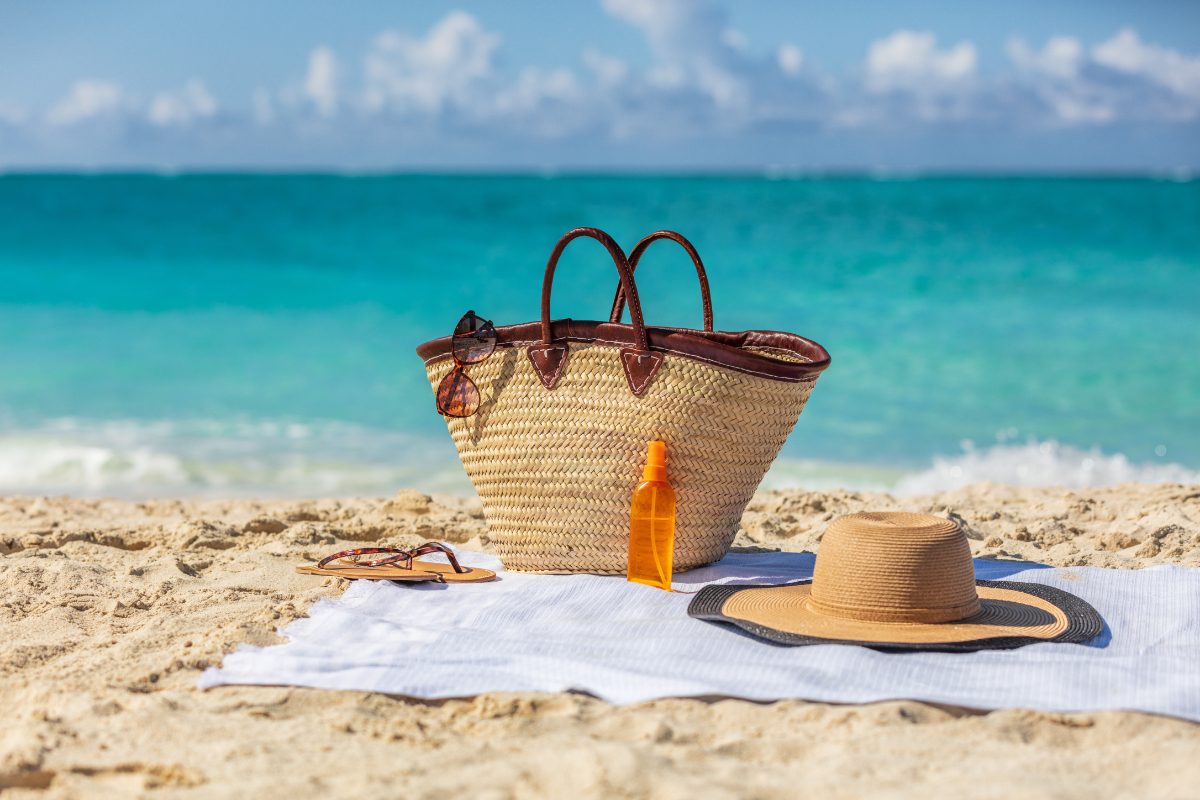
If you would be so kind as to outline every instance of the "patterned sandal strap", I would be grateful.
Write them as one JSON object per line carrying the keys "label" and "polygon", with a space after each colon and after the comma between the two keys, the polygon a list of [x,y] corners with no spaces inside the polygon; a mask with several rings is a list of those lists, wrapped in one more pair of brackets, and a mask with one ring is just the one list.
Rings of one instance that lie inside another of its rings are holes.
{"label": "patterned sandal strap", "polygon": [[441,553],[445,555],[451,566],[456,573],[464,573],[470,570],[461,566],[457,560],[451,548],[439,542],[434,541],[430,541],[408,551],[413,558],[422,555],[434,553]]}
{"label": "patterned sandal strap", "polygon": [[[329,555],[317,563],[317,568],[323,568],[334,561],[345,559],[361,567],[371,567],[404,562],[408,569],[412,569],[412,560],[421,555],[439,552],[445,554],[456,574],[468,571],[459,565],[451,549],[440,543],[431,541],[414,548],[406,549],[391,547],[373,547],[349,549]],[[385,555],[384,558],[363,561],[358,558],[364,555]]]}
{"label": "patterned sandal strap", "polygon": [[[317,568],[322,568],[335,561],[344,559],[353,563],[358,566],[369,567],[406,560],[411,561],[411,557],[406,550],[389,547],[368,547],[343,550],[332,554],[320,560],[317,564]],[[386,558],[364,561],[359,559],[360,555],[389,554]]]}

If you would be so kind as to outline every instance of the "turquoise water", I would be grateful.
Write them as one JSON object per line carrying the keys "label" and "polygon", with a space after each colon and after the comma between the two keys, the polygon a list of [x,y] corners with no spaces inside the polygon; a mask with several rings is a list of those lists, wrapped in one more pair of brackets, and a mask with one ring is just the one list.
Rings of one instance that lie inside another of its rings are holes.
{"label": "turquoise water", "polygon": [[[580,223],[603,227],[628,246],[655,227],[675,228],[694,239],[709,268],[718,329],[775,328],[801,333],[827,346],[833,357],[771,478],[775,483],[878,485],[915,491],[979,479],[1076,484],[1165,479],[1196,480],[1200,457],[1200,183],[1125,179],[770,179],[753,177],[271,176],[60,176],[0,175],[0,490],[88,494],[335,494],[388,492],[403,484],[463,492],[466,487],[413,347],[448,331],[468,307],[501,323],[536,320],[544,259],[561,232]],[[701,316],[697,285],[684,255],[660,243],[638,271],[645,314],[651,324],[696,326]],[[554,316],[606,316],[616,276],[599,246],[581,242],[567,250],[555,284]]]}

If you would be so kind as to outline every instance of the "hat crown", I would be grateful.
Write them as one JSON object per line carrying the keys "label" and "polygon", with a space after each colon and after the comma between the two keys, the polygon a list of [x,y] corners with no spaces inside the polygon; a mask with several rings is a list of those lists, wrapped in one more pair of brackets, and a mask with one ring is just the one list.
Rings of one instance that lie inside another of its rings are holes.
{"label": "hat crown", "polygon": [[900,512],[867,512],[844,516],[831,523],[823,536],[815,566],[810,602],[824,613],[854,619],[883,622],[938,623],[964,619],[981,611],[969,545],[960,525],[950,519],[924,514]]}

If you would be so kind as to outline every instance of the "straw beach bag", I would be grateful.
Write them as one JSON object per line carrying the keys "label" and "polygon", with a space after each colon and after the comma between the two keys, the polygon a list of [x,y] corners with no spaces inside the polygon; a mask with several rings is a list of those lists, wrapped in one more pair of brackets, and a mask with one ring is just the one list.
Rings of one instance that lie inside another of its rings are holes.
{"label": "straw beach bag", "polygon": [[[446,418],[463,464],[482,501],[492,541],[506,568],[521,571],[618,573],[626,571],[631,494],[640,480],[649,440],[667,441],[669,478],[677,494],[674,570],[683,571],[721,559],[731,544],[746,505],[792,429],[830,355],[819,344],[794,334],[770,331],[714,332],[705,269],[691,244],[675,232],[659,231],[640,242],[628,259],[613,239],[595,228],[575,228],[560,238],[547,263],[542,288],[540,322],[496,327],[496,351],[485,361],[465,368],[481,395],[477,413],[465,418]],[[705,313],[705,330],[646,327],[633,271],[646,246],[659,239],[672,239],[686,248],[699,274]],[[609,321],[550,320],[551,289],[556,265],[565,246],[578,237],[592,237],[607,247],[619,274],[620,285]],[[455,366],[450,336],[421,344],[417,349],[434,389]],[[627,298],[632,323],[619,322]]]}

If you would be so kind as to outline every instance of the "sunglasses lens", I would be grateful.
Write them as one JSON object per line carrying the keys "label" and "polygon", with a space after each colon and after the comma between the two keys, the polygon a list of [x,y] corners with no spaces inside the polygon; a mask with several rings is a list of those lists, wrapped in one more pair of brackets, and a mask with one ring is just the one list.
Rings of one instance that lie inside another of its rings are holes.
{"label": "sunglasses lens", "polygon": [[479,391],[474,382],[459,368],[454,368],[440,383],[437,392],[437,410],[445,416],[462,418],[471,416],[477,411],[480,403]]}
{"label": "sunglasses lens", "polygon": [[456,327],[452,339],[453,352],[458,362],[465,365],[476,364],[490,356],[496,347],[497,335],[492,323],[482,319],[470,311],[461,318]]}

